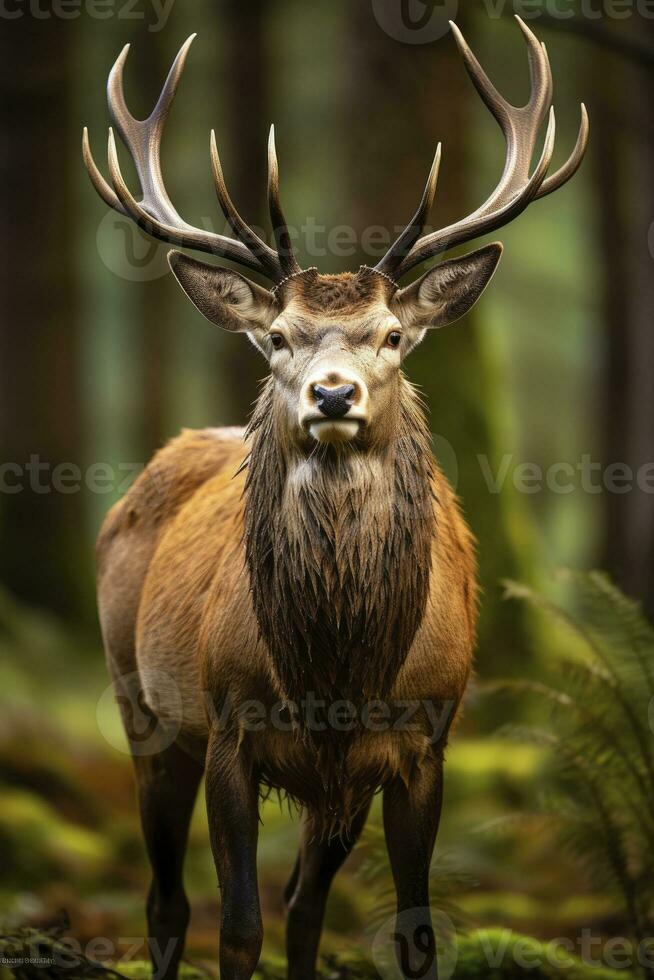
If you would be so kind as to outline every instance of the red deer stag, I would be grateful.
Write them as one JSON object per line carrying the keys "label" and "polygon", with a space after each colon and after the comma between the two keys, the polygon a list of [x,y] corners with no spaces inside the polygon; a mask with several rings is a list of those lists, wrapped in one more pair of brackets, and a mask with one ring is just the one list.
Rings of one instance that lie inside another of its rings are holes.
{"label": "red deer stag", "polygon": [[[100,616],[106,653],[134,756],[143,829],[153,874],[147,905],[151,955],[173,949],[158,965],[160,977],[175,978],[190,914],[181,876],[189,821],[203,772],[211,842],[221,891],[220,966],[222,980],[250,980],[259,958],[262,936],[256,865],[260,787],[287,793],[304,811],[300,852],[286,891],[288,969],[291,980],[313,979],[329,883],[360,836],[374,791],[382,788],[384,825],[402,922],[404,969],[431,980],[438,974],[429,909],[428,871],[441,811],[444,745],[470,675],[475,635],[476,593],[474,545],[453,494],[433,457],[423,406],[400,366],[429,330],[455,321],[472,307],[493,275],[503,249],[496,243],[442,263],[402,289],[398,283],[415,265],[514,220],[531,202],[561,187],[576,172],[584,154],[589,129],[584,106],[578,140],[568,161],[548,178],[555,136],[551,73],[545,48],[519,19],[528,50],[532,90],[527,105],[515,108],[496,90],[454,24],[452,30],[471,80],[501,128],[507,145],[504,169],[496,188],[477,210],[450,226],[423,234],[436,189],[440,157],[439,145],[417,213],[377,266],[329,276],[298,265],[281,205],[273,129],[270,134],[268,195],[275,245],[274,250],[245,223],[228,194],[213,133],[210,156],[217,195],[233,238],[190,226],[176,212],[161,176],[160,141],[192,38],[181,48],[151,117],[137,121],[126,108],[122,78],[127,46],[108,77],[109,113],[136,166],[143,200],[136,201],[121,174],[113,133],[109,130],[109,184],[96,167],[85,130],[84,159],[93,184],[105,202],[159,240],[223,257],[251,269],[275,284],[270,291],[234,272],[171,251],[169,264],[184,291],[205,317],[226,330],[245,333],[268,361],[270,371],[247,429],[187,431],[163,448],[106,520],[98,541]],[[141,752],[132,714],[134,685],[153,724],[168,734],[149,755]],[[529,173],[539,130],[550,115],[540,161]],[[409,703],[416,706],[411,725],[401,725],[398,713]]]}

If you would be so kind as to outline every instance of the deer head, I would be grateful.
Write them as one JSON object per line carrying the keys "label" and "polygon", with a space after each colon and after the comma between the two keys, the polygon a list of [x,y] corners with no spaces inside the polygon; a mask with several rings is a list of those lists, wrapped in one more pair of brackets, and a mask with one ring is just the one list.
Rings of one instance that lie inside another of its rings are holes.
{"label": "deer head", "polygon": [[[275,249],[262,240],[241,217],[227,191],[213,131],[209,148],[217,197],[234,237],[227,237],[190,226],[178,215],[166,191],[160,165],[160,141],[194,34],[179,51],[153,113],[145,120],[134,119],[125,105],[122,75],[129,46],[125,47],[109,75],[108,100],[111,117],[136,166],[143,198],[138,203],[127,187],[119,165],[113,130],[109,130],[108,157],[111,187],[93,161],[86,129],[83,138],[84,161],[94,186],[105,202],[159,240],[226,258],[260,274],[275,284],[268,290],[233,270],[206,264],[177,251],[169,253],[170,266],[186,294],[205,317],[227,330],[246,333],[269,361],[276,409],[286,440],[307,451],[317,442],[363,445],[384,442],[391,435],[402,389],[401,362],[429,330],[456,321],[475,304],[497,267],[503,247],[495,242],[467,255],[445,261],[402,289],[398,283],[414,266],[512,221],[534,201],[561,187],[579,168],[588,140],[588,118],[583,104],[577,144],[567,162],[548,178],[555,138],[551,72],[545,47],[518,17],[528,50],[532,90],[527,104],[516,108],[497,92],[454,23],[451,27],[471,80],[502,130],[506,144],[505,167],[496,188],[478,209],[454,224],[423,235],[435,195],[441,154],[438,145],[419,207],[409,224],[375,268],[363,266],[355,273],[321,276],[316,268],[302,269],[297,260],[281,205],[274,128],[270,130],[268,194]],[[549,119],[541,157],[530,175],[537,137],[546,115]]]}

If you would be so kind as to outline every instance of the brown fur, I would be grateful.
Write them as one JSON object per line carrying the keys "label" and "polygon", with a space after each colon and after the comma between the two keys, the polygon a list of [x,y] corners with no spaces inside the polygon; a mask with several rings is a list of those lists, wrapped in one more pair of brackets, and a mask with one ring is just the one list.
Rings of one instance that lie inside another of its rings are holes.
{"label": "brown fur", "polygon": [[[391,693],[392,698],[430,699],[435,703],[452,702],[456,710],[469,675],[476,617],[475,562],[471,539],[449,487],[427,453],[407,484],[429,476],[429,482],[416,489],[418,496],[431,501],[433,518],[423,518],[422,536],[409,556],[416,592],[416,608],[410,611],[408,626],[398,621],[396,648],[381,623],[385,596],[397,612],[412,601],[408,590],[401,600],[381,583],[378,604],[367,606],[356,583],[360,546],[366,542],[351,524],[339,550],[334,535],[325,539],[322,554],[314,556],[317,565],[338,555],[344,563],[331,588],[341,581],[357,589],[347,612],[367,615],[382,634],[381,648],[390,655],[358,663],[352,656],[364,648],[365,639],[333,646],[315,674],[307,665],[299,676],[285,669],[283,656],[300,657],[298,644],[277,660],[260,634],[254,606],[266,604],[265,553],[251,595],[245,561],[245,527],[257,525],[247,514],[244,471],[235,476],[246,456],[246,446],[235,430],[187,431],[160,451],[123,500],[109,513],[98,542],[101,613],[108,654],[118,672],[141,671],[145,691],[153,663],[177,678],[186,697],[189,685],[198,710],[185,711],[181,734],[191,744],[205,741],[207,729],[202,691],[210,691],[213,704],[221,707],[229,693],[235,705],[257,698],[268,704],[302,695],[302,682],[321,695],[334,680],[333,698]],[[341,820],[347,823],[374,789],[398,773],[406,778],[429,750],[426,719],[420,718],[420,731],[407,733],[364,733],[347,740],[347,781],[340,786]],[[335,802],[329,791],[343,774],[340,768],[326,782],[316,765],[316,753],[293,733],[274,732],[249,735],[266,783],[309,805],[318,824],[328,821]],[[287,610],[263,629],[278,630],[286,618],[301,617],[302,601],[313,572],[308,552],[294,611]],[[402,569],[391,561],[398,556],[388,538],[366,568],[369,575],[383,567]],[[323,626],[349,641],[357,622],[329,621],[326,590],[323,596]],[[293,566],[288,564],[271,577],[268,609],[279,609],[282,582]],[[424,530],[438,529],[429,541],[430,562],[424,554]],[[152,702],[164,716],[166,708],[151,691]],[[338,753],[320,757],[342,766]],[[266,493],[260,488],[255,503],[260,504]],[[420,599],[429,573],[428,595]],[[399,542],[405,554],[409,541]],[[373,510],[359,497],[365,511]]]}
{"label": "brown fur", "polygon": [[[248,430],[186,431],[161,451],[106,520],[98,542],[99,602],[105,648],[134,755],[144,836],[153,871],[147,908],[152,950],[177,940],[163,980],[175,980],[190,912],[182,885],[182,863],[195,794],[204,770],[210,839],[221,889],[221,975],[230,980],[253,975],[263,937],[256,879],[258,795],[276,789],[305,810],[299,858],[285,893],[288,904],[287,943],[290,980],[312,978],[329,883],[362,831],[373,794],[383,788],[386,834],[400,910],[428,906],[428,872],[441,808],[443,751],[470,674],[476,619],[475,559],[472,541],[453,495],[431,454],[429,432],[420,399],[400,371],[401,360],[424,336],[427,302],[438,323],[469,300],[478,264],[466,260],[453,284],[446,269],[447,291],[412,289],[404,295],[375,273],[336,277],[298,276],[283,285],[283,297],[264,295],[241,277],[178,258],[173,267],[189,295],[210,319],[248,334],[269,360],[271,370]],[[144,753],[136,734],[135,707],[151,721],[156,738]]]}
{"label": "brown fur", "polygon": [[394,289],[390,282],[366,267],[362,267],[357,274],[347,272],[330,275],[320,275],[314,270],[309,270],[301,276],[291,280],[281,288],[282,296],[285,306],[292,300],[309,314],[318,313],[323,316],[345,311],[349,317],[355,315],[361,310],[377,302],[386,302]]}
{"label": "brown fur", "polygon": [[[226,704],[230,707],[222,722],[238,733],[237,745],[247,746],[266,784],[290,795],[309,810],[317,828],[346,827],[376,789],[399,775],[406,780],[436,747],[430,737],[430,720],[421,708],[410,731],[373,732],[356,725],[352,731],[316,734],[294,718],[287,732],[271,726],[255,733],[244,722],[240,707],[256,699],[272,711],[276,704],[298,705],[307,694],[330,703],[345,698],[358,708],[374,699],[427,701],[449,707],[441,748],[470,674],[476,615],[475,563],[472,542],[453,495],[432,458],[424,411],[413,389],[399,372],[390,374],[375,398],[384,409],[368,432],[347,448],[316,444],[312,451],[291,435],[273,378],[263,388],[245,442],[242,430],[187,431],[159,452],[123,500],[109,513],[98,542],[100,616],[112,675],[137,674],[152,711],[180,729],[178,741],[202,758],[211,726]],[[311,274],[288,283],[287,330],[329,339],[334,328],[343,332],[346,349],[357,352],[362,339],[384,329],[386,281],[371,275],[314,278]],[[308,311],[317,304],[350,311],[350,320],[330,320],[326,313],[312,319]],[[361,297],[362,310],[349,306],[355,293]],[[171,682],[180,696],[168,696]]]}
{"label": "brown fur", "polygon": [[[387,698],[422,620],[427,601],[434,520],[432,496],[432,464],[425,420],[412,389],[405,383],[397,437],[382,450],[354,454],[324,446],[307,482],[288,482],[289,457],[272,408],[272,385],[263,392],[251,424],[252,448],[246,484],[246,553],[257,621],[285,697],[299,705],[309,692],[327,703],[346,699],[359,707],[367,701]],[[339,792],[347,780],[344,757],[352,738],[328,728],[313,740],[331,809],[338,807]]]}
{"label": "brown fur", "polygon": [[[179,741],[202,756],[214,713],[229,705],[228,721],[257,761],[263,781],[308,807],[317,826],[347,825],[377,786],[400,774],[405,778],[431,749],[427,717],[420,711],[416,731],[363,731],[313,733],[294,717],[294,731],[250,732],[244,724],[239,706],[256,699],[271,708],[278,702],[299,705],[307,694],[329,703],[346,698],[358,708],[370,700],[408,698],[449,705],[453,719],[470,671],[475,625],[475,565],[471,539],[450,490],[432,458],[424,412],[411,386],[399,374],[373,436],[352,449],[318,445],[308,454],[289,438],[284,413],[277,409],[273,379],[262,389],[245,444],[242,430],[187,431],[160,451],[126,496],[109,514],[98,541],[100,614],[113,675],[138,672],[149,705],[160,718],[179,727]],[[331,322],[326,314],[312,326],[310,311],[321,304],[332,313],[348,308],[352,325],[342,328],[355,346],[389,287],[382,278],[365,272],[357,276],[303,276],[287,284],[289,309],[302,310],[300,333]],[[179,698],[167,696],[162,671],[181,693]],[[363,305],[364,318],[351,304],[357,297]]]}

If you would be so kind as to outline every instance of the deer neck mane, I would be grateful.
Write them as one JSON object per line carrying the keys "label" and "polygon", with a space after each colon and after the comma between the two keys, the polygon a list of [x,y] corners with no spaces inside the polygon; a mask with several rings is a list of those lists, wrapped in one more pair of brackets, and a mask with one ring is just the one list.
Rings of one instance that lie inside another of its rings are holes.
{"label": "deer neck mane", "polygon": [[299,705],[309,693],[329,702],[343,698],[357,703],[387,696],[407,655],[425,610],[429,585],[431,546],[434,527],[431,442],[423,408],[411,385],[403,378],[400,383],[398,424],[393,439],[382,448],[363,451],[318,451],[307,457],[289,449],[276,427],[272,381],[267,383],[259,399],[249,430],[251,444],[246,485],[245,524],[247,561],[256,617],[285,697]]}

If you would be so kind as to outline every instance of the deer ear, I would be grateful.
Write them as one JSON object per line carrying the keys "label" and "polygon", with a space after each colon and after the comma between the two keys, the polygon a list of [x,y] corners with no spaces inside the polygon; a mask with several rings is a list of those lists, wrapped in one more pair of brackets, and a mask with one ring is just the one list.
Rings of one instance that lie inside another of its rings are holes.
{"label": "deer ear", "polygon": [[425,329],[442,327],[458,319],[470,310],[482,293],[497,268],[503,249],[501,243],[492,243],[464,256],[449,260],[429,271],[413,283],[396,294],[393,305],[393,311],[407,328]]}
{"label": "deer ear", "polygon": [[254,283],[235,271],[214,266],[189,257],[178,251],[173,250],[167,255],[170,267],[183,290],[197,308],[208,320],[229,331],[244,332],[253,335],[268,328],[279,312],[272,295],[268,290]]}

